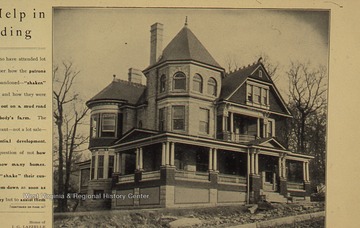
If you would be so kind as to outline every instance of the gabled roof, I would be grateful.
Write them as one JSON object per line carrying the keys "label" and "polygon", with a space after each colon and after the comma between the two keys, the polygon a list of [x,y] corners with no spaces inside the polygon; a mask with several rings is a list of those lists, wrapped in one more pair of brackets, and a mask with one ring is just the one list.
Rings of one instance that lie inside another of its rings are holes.
{"label": "gabled roof", "polygon": [[118,79],[115,79],[106,87],[86,103],[88,106],[99,101],[110,101],[119,102],[127,104],[135,105],[137,104],[144,93],[146,86],[140,84],[122,80]]}
{"label": "gabled roof", "polygon": [[251,141],[248,143],[246,144],[251,146],[253,145],[256,146],[262,146],[276,148],[286,150],[286,148],[274,138],[273,137],[269,137],[267,138],[262,138]]}
{"label": "gabled roof", "polygon": [[[166,61],[185,60],[191,60],[195,61],[220,68],[222,68],[211,55],[203,45],[188,27],[184,26],[180,31],[170,42],[163,51],[160,59],[153,65],[157,65]],[[151,66],[146,69],[148,69],[153,66]]]}
{"label": "gabled roof", "polygon": [[[266,84],[271,85],[270,91],[273,91],[274,97],[276,101],[270,99],[270,110],[288,115],[292,115],[291,114],[287,107],[285,102],[282,97],[271,78],[268,74],[263,64],[259,61],[231,73],[222,80],[221,95],[220,93],[219,101],[223,100],[232,102],[237,103],[242,105],[246,105],[246,88],[241,86],[248,80],[251,80]],[[260,78],[258,73],[261,69],[262,75]],[[275,103],[280,105],[278,106],[274,106]],[[278,107],[276,109],[273,110],[274,107]]]}
{"label": "gabled roof", "polygon": [[123,135],[119,140],[115,142],[115,145],[127,142],[134,141],[138,139],[141,139],[153,136],[158,134],[159,132],[151,130],[143,129],[141,129],[133,128]]}
{"label": "gabled roof", "polygon": [[242,85],[251,74],[261,63],[256,63],[243,68],[242,68],[230,74],[224,78],[223,78],[222,82],[221,93],[219,98],[222,99],[228,99],[231,94],[235,92],[236,89]]}

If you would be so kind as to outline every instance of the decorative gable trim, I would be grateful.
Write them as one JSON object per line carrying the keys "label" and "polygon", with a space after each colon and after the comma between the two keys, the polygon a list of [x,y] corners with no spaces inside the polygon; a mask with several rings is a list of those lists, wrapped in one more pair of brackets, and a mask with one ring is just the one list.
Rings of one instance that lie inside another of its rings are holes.
{"label": "decorative gable trim", "polygon": [[155,135],[159,132],[155,131],[146,129],[140,129],[134,128],[130,130],[126,133],[118,140],[113,144],[118,144],[125,140],[126,139],[130,136],[135,135],[133,134],[143,133],[151,135]]}

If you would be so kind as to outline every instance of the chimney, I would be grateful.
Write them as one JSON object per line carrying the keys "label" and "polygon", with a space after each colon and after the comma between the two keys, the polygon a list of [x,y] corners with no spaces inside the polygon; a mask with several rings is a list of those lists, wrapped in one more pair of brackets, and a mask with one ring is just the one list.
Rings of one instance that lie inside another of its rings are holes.
{"label": "chimney", "polygon": [[133,68],[129,68],[128,77],[128,81],[131,82],[135,83],[142,84],[142,80],[143,74],[141,71],[141,70]]}
{"label": "chimney", "polygon": [[163,31],[163,24],[159,23],[156,23],[151,26],[151,31],[150,29],[151,35],[151,40],[150,59],[150,65],[152,65],[156,63],[162,52]]}

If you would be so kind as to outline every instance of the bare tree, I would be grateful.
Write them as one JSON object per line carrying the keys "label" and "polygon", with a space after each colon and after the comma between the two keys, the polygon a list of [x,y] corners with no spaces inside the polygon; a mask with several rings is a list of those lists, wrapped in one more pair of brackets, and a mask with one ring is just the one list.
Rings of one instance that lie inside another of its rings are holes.
{"label": "bare tree", "polygon": [[306,63],[292,62],[289,70],[287,73],[289,81],[289,95],[290,97],[289,106],[294,116],[293,126],[296,144],[293,148],[299,152],[307,152],[306,140],[306,128],[312,115],[316,115],[318,111],[323,109],[326,105],[326,93],[327,89],[326,80],[326,68],[322,66],[316,69],[310,69],[310,63]]}
{"label": "bare tree", "polygon": [[59,67],[55,67],[53,71],[53,76],[54,88],[53,92],[54,108],[53,115],[57,131],[57,161],[58,165],[57,170],[58,180],[57,193],[60,195],[64,195],[65,197],[58,200],[57,210],[62,212],[67,210],[67,195],[69,191],[70,177],[75,156],[74,153],[81,151],[81,146],[87,142],[88,138],[79,133],[78,129],[87,113],[88,109],[82,105],[78,105],[78,95],[73,89],[74,81],[80,72],[75,70],[74,71],[72,63],[63,62],[62,66],[64,69],[63,74],[59,77]]}

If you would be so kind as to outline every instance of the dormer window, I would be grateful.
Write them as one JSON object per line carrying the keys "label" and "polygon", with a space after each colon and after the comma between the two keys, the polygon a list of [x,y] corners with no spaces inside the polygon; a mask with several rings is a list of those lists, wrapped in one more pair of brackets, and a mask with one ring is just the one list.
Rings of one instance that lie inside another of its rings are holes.
{"label": "dormer window", "polygon": [[193,80],[193,90],[197,92],[202,93],[203,91],[203,81],[202,77],[198,74],[195,74]]}
{"label": "dormer window", "polygon": [[160,88],[160,93],[161,93],[165,92],[166,88],[166,76],[164,75],[163,74],[160,78],[160,82],[159,85],[160,83],[160,87],[159,90]]}
{"label": "dormer window", "polygon": [[215,79],[214,78],[210,78],[208,81],[207,85],[208,87],[208,94],[213,96],[217,96],[217,84]]}
{"label": "dormer window", "polygon": [[173,86],[174,90],[186,90],[186,76],[181,72],[179,72],[175,74],[173,78]]}

